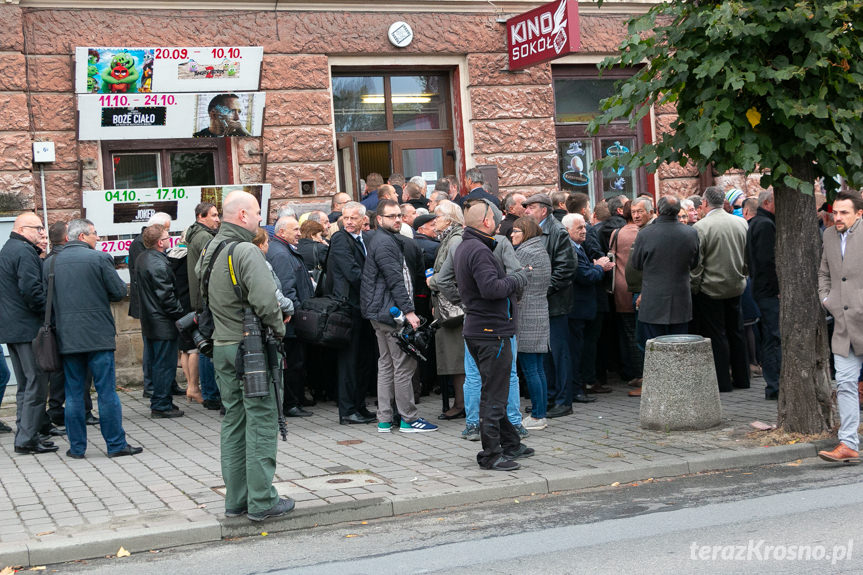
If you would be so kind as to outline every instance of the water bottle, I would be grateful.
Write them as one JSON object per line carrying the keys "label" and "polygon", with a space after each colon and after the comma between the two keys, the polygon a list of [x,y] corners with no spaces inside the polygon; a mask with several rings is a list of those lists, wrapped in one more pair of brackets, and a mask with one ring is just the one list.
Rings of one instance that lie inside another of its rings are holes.
{"label": "water bottle", "polygon": [[427,279],[431,278],[434,274],[434,268],[429,268],[425,270],[425,276]]}
{"label": "water bottle", "polygon": [[389,311],[395,322],[398,327],[404,326],[405,321],[405,317],[402,311],[398,307],[392,306]]}

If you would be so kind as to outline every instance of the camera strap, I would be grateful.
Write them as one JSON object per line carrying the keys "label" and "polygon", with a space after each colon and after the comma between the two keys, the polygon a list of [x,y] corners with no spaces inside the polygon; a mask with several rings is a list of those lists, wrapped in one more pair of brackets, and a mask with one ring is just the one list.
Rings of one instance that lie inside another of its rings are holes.
{"label": "camera strap", "polygon": [[239,242],[233,242],[228,251],[228,264],[229,274],[231,279],[232,285],[237,296],[242,303],[243,300],[242,291],[237,281],[236,273],[234,265],[233,255],[234,249]]}
{"label": "camera strap", "polygon": [[[202,302],[208,305],[208,289],[210,278],[216,259],[221,251],[228,242],[226,241],[220,241],[217,245],[202,278],[201,290]],[[204,257],[209,246],[209,243],[202,252],[200,258]],[[236,244],[238,242],[231,242],[232,244]]]}

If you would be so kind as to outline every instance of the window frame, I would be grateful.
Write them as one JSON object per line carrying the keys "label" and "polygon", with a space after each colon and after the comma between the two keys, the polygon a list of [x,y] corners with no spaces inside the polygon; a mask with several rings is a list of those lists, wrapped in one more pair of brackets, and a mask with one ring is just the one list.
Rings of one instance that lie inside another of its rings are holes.
{"label": "window frame", "polygon": [[173,186],[170,162],[170,154],[181,152],[212,152],[214,156],[215,185],[226,185],[231,183],[228,167],[229,163],[228,152],[229,147],[228,138],[183,138],[181,139],[122,140],[101,141],[103,179],[105,189],[115,189],[115,183],[113,165],[113,156],[114,152],[129,153],[158,153],[161,172],[161,180],[160,187]]}

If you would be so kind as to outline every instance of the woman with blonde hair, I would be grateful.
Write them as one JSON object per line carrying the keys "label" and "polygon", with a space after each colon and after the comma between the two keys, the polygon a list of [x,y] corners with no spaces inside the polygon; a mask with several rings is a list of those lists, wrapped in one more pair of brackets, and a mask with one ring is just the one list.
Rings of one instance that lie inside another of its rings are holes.
{"label": "woman with blonde hair", "polygon": [[[461,243],[464,224],[462,209],[456,204],[445,199],[435,207],[435,228],[441,240],[433,267],[433,275],[426,280],[433,294],[434,314],[436,319],[443,320],[442,309],[445,304],[456,309],[460,300],[455,280],[453,257],[455,250]],[[451,316],[436,333],[435,339],[437,368],[438,375],[448,375],[452,377],[455,399],[453,406],[447,409],[445,405],[443,410],[438,419],[453,419],[465,417],[464,392],[465,369],[464,364],[464,339],[462,334],[463,312],[461,322]]]}

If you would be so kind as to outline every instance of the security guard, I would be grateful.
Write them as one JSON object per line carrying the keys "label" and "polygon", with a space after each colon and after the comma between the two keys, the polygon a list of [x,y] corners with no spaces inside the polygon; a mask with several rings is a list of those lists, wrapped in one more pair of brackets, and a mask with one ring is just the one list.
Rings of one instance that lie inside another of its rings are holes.
{"label": "security guard", "polygon": [[[233,191],[224,199],[222,225],[197,264],[196,272],[202,282],[216,248],[222,242],[227,242],[222,250],[217,254],[209,280],[207,300],[215,323],[213,359],[218,387],[226,411],[221,428],[221,466],[226,489],[225,516],[236,517],[246,514],[250,520],[260,521],[285,514],[294,508],[294,502],[288,498],[279,498],[272,484],[275,471],[278,426],[276,401],[273,396],[258,398],[245,398],[242,378],[237,376],[236,355],[243,338],[242,318],[244,305],[248,305],[260,320],[263,328],[270,328],[278,338],[285,334],[284,320],[275,295],[275,285],[262,252],[251,243],[261,220],[260,207],[254,196],[242,191]],[[244,300],[238,299],[228,269],[229,245],[237,241],[232,254],[233,269]]]}

